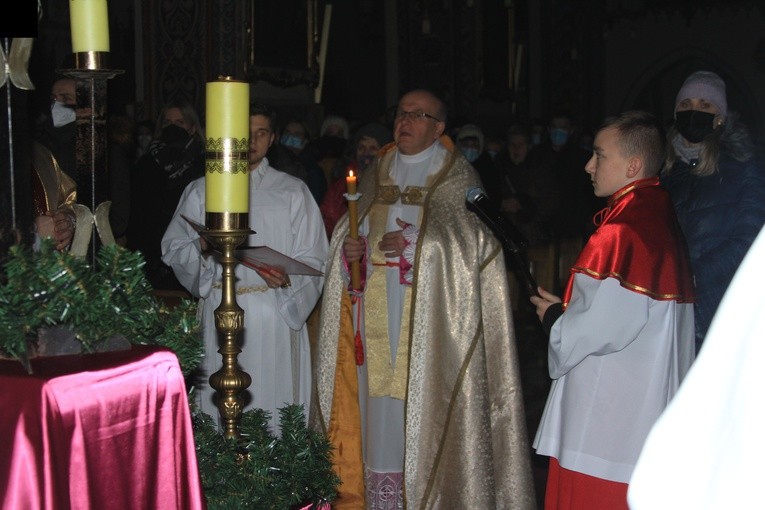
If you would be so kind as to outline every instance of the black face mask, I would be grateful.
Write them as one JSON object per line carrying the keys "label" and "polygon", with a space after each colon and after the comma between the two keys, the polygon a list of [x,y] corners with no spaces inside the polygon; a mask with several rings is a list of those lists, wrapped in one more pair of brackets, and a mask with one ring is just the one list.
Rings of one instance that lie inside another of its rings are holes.
{"label": "black face mask", "polygon": [[698,143],[714,132],[714,121],[715,115],[711,113],[694,110],[676,111],[675,126],[679,133],[690,143]]}
{"label": "black face mask", "polygon": [[182,149],[187,145],[191,137],[187,131],[183,128],[174,124],[169,124],[162,129],[160,140],[161,140],[171,147]]}

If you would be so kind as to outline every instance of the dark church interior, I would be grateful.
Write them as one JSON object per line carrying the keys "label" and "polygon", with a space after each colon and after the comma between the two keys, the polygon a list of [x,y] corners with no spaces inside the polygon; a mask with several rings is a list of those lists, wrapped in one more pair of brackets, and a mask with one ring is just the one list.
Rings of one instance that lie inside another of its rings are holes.
{"label": "dark church interior", "polygon": [[[352,128],[373,120],[391,127],[398,97],[418,87],[434,91],[448,106],[447,132],[453,136],[466,124],[479,125],[485,137],[503,140],[510,125],[545,123],[561,113],[572,119],[572,136],[591,151],[592,137],[604,118],[626,110],[642,109],[671,125],[675,95],[684,78],[696,70],[711,70],[725,79],[729,106],[749,129],[758,148],[764,147],[765,119],[765,6],[760,0],[355,0],[206,0],[113,0],[109,3],[110,67],[116,73],[106,81],[106,116],[125,118],[134,126],[144,121],[153,126],[164,104],[182,100],[194,106],[205,125],[205,83],[223,76],[250,83],[251,100],[271,103],[280,118],[302,118],[314,136],[327,115],[343,116]],[[35,90],[9,93],[27,113],[15,111],[14,140],[50,107],[50,88],[56,77],[74,66],[68,2],[43,0],[28,73]],[[514,283],[513,308],[529,435],[533,439],[549,390],[546,337],[523,289]],[[530,268],[540,284],[560,294],[584,238],[568,238],[534,247],[529,252]],[[547,458],[532,453],[537,502],[543,503]],[[27,218],[29,205],[25,197],[15,203],[21,218]],[[169,303],[184,293],[170,291],[165,296]],[[30,183],[21,175],[15,182],[22,189]]]}

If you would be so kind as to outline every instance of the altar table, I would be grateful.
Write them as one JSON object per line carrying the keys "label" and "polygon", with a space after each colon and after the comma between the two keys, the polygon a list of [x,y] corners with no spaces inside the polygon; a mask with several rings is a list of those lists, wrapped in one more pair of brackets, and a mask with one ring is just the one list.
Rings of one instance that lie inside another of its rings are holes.
{"label": "altar table", "polygon": [[0,502],[3,510],[36,509],[126,509],[201,509],[205,507],[200,481],[185,383],[175,355],[169,350],[157,347],[135,346],[126,351],[38,358],[32,360],[33,375],[29,375],[18,361],[0,360]]}

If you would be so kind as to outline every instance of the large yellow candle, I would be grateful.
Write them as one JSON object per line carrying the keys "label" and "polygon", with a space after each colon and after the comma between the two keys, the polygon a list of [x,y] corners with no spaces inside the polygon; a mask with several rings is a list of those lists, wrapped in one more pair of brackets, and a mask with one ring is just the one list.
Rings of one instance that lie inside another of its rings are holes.
{"label": "large yellow candle", "polygon": [[110,52],[107,0],[70,0],[70,25],[73,53],[90,52]]}
{"label": "large yellow candle", "polygon": [[207,152],[205,182],[206,186],[206,212],[248,213],[249,207],[248,149],[249,145],[249,83],[226,78],[206,83],[206,148]]}

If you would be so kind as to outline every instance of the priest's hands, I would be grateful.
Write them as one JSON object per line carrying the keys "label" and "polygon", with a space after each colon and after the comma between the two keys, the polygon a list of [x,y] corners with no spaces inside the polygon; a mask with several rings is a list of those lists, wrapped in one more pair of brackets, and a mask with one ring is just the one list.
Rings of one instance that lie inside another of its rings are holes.
{"label": "priest's hands", "polygon": [[384,252],[387,258],[399,258],[408,244],[403,235],[403,231],[409,224],[397,217],[396,221],[400,228],[402,229],[385,233],[378,245],[379,249]]}
{"label": "priest's hands", "polygon": [[346,236],[343,243],[343,254],[347,263],[350,263],[361,260],[365,252],[366,246],[365,240],[361,237],[358,239],[354,239],[350,236]]}

